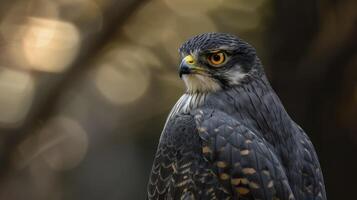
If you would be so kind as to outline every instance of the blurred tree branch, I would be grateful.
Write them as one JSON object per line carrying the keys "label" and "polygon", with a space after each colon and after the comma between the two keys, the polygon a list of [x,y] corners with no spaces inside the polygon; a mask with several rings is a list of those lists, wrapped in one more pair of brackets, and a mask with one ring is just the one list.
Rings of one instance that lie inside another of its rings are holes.
{"label": "blurred tree branch", "polygon": [[22,126],[15,129],[5,129],[1,130],[5,135],[3,138],[3,147],[0,163],[0,185],[4,182],[11,171],[12,164],[11,159],[19,144],[34,133],[42,126],[43,122],[49,118],[53,112],[60,97],[76,80],[78,80],[83,73],[90,68],[91,57],[99,53],[104,46],[109,42],[111,42],[119,27],[124,24],[126,19],[138,8],[147,1],[141,0],[127,1],[123,0],[117,1],[113,0],[110,5],[103,10],[103,23],[100,31],[85,35],[80,50],[79,54],[67,71],[59,75],[46,74],[42,72],[36,72],[36,76],[39,78],[39,82],[45,83],[37,89],[34,102]]}

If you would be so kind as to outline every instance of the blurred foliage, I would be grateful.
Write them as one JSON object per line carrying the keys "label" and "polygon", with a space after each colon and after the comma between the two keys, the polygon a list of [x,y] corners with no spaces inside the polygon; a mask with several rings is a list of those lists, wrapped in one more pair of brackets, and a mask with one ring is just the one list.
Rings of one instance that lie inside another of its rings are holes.
{"label": "blurred foliage", "polygon": [[311,137],[320,157],[326,181],[329,199],[350,199],[354,197],[352,192],[355,186],[353,176],[357,167],[353,154],[357,149],[357,53],[356,36],[357,4],[355,0],[332,1],[302,0],[298,1],[288,0],[148,0],[144,1],[106,0],[3,0],[0,7],[0,188],[0,199],[22,200],[97,199],[143,199],[146,192],[146,184],[156,146],[166,117],[172,106],[185,89],[177,74],[178,48],[181,43],[195,34],[217,31],[237,34],[254,45],[257,49],[271,81],[293,118],[304,127]]}

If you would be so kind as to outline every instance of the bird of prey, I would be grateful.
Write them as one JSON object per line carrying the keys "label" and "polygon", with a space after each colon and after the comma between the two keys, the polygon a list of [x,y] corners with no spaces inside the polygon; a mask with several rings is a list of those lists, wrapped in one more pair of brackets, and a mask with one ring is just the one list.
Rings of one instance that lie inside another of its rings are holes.
{"label": "bird of prey", "polygon": [[323,178],[317,155],[310,140],[301,127],[292,120],[286,111],[278,97],[270,85],[264,72],[263,67],[254,47],[236,36],[224,33],[204,33],[188,40],[180,47],[179,51],[182,61],[179,68],[179,74],[186,86],[187,90],[175,105],[169,115],[161,135],[148,184],[147,199],[181,199],[190,200],[196,199],[287,200],[326,200],[326,195]]}

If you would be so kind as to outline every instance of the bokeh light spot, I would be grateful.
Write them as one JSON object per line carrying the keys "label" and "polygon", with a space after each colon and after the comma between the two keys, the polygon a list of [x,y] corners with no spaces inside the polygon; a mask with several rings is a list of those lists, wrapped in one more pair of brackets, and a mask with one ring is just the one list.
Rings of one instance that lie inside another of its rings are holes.
{"label": "bokeh light spot", "polygon": [[30,17],[28,20],[23,38],[23,50],[26,58],[31,68],[36,70],[50,72],[61,72],[65,70],[74,59],[78,51],[80,43],[80,35],[76,27],[70,23],[56,20]]}
{"label": "bokeh light spot", "polygon": [[37,153],[39,155],[44,159],[51,169],[58,170],[64,170],[73,168],[78,165],[85,155],[87,151],[88,145],[88,137],[85,131],[78,122],[72,119],[65,117],[56,117],[51,120],[40,132],[38,139],[39,139],[39,145]]}
{"label": "bokeh light spot", "polygon": [[[171,27],[170,26],[173,22],[173,17],[172,13],[168,12],[168,8],[162,2],[158,1],[150,1],[141,8],[131,17],[129,19],[127,23],[123,27],[124,34],[134,42],[141,44],[141,45],[152,46],[156,44],[162,40],[166,29]],[[165,15],[165,17],[162,16]]]}
{"label": "bokeh light spot", "polygon": [[26,71],[14,70],[6,68],[0,68],[0,112],[0,123],[7,125],[13,125],[20,122],[25,118],[33,99],[34,91],[34,81],[32,76]]}
{"label": "bokeh light spot", "polygon": [[143,65],[143,58],[137,57],[134,52],[126,50],[121,49],[117,49],[106,56],[107,61],[98,66],[98,68],[95,73],[95,83],[98,89],[105,98],[110,102],[114,104],[126,104],[134,101],[140,98],[146,91],[149,85],[150,78],[150,74],[148,69],[146,65]]}
{"label": "bokeh light spot", "polygon": [[56,170],[67,170],[76,167],[82,160],[86,154],[88,147],[88,137],[86,132],[78,122],[70,118],[63,116],[57,116],[48,121],[45,126],[22,142],[18,147],[18,151],[14,159],[14,166],[19,169],[26,167],[36,166],[39,163],[44,163],[47,165],[47,169]]}

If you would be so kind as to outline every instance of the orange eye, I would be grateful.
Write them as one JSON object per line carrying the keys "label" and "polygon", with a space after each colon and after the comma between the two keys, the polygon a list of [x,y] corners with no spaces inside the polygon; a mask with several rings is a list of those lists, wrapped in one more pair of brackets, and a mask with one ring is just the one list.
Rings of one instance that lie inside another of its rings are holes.
{"label": "orange eye", "polygon": [[208,60],[210,63],[210,64],[214,65],[218,65],[222,64],[225,60],[225,54],[222,52],[216,52],[218,53],[214,53],[208,56]]}

